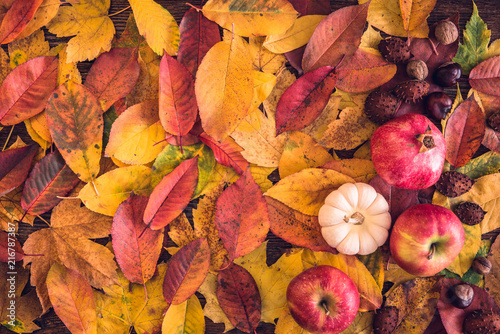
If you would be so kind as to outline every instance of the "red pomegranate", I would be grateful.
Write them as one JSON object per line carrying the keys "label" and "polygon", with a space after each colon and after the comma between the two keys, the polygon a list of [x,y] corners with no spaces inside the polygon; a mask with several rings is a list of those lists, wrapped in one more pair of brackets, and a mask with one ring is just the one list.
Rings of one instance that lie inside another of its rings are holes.
{"label": "red pomegranate", "polygon": [[371,140],[371,155],[376,171],[385,182],[397,188],[410,189],[421,189],[426,188],[436,183],[442,173],[446,152],[445,140],[442,134],[428,118],[420,114],[409,113],[391,120],[379,127],[374,133]]}

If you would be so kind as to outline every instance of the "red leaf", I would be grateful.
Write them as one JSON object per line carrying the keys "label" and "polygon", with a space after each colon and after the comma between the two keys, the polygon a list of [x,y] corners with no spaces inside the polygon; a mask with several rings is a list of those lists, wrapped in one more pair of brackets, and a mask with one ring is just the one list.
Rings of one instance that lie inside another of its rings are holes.
{"label": "red leaf", "polygon": [[270,227],[270,222],[268,213],[267,204],[260,188],[254,180],[248,168],[247,168],[244,174],[233,184],[224,191],[218,199],[216,204],[215,223],[221,239],[229,255],[231,261],[238,257],[242,256],[251,252],[264,242]]}
{"label": "red leaf", "polygon": [[373,53],[359,48],[350,58],[345,60],[338,66],[337,70],[338,80],[336,85],[338,89],[351,93],[356,93],[365,92],[376,88],[389,81],[396,73],[398,67],[394,64],[389,63],[379,54]]}
{"label": "red leaf", "polygon": [[3,18],[0,27],[0,44],[6,44],[12,42],[23,30],[31,20],[33,18],[36,11],[43,1],[44,0],[16,0],[12,5]]}
{"label": "red leaf", "polygon": [[20,262],[25,256],[25,254],[19,241],[15,238],[14,233],[8,233],[0,230],[0,261],[7,263],[10,261]]}
{"label": "red leaf", "polygon": [[446,142],[446,158],[449,163],[456,167],[464,166],[473,156],[480,146],[485,134],[485,122],[484,115],[479,105],[475,100],[473,94],[469,98],[459,105],[451,115],[447,121],[444,135]]}
{"label": "red leaf", "polygon": [[21,200],[21,206],[28,214],[35,215],[39,215],[48,211],[54,207],[63,200],[57,196],[65,196],[78,184],[79,179],[66,164],[61,155],[56,151],[42,158],[34,167],[25,183]]}
{"label": "red leaf", "polygon": [[472,69],[469,75],[469,83],[472,88],[489,95],[500,96],[500,56],[495,56],[484,61],[480,63]]}
{"label": "red leaf", "polygon": [[302,63],[302,67],[305,73],[324,66],[335,66],[345,56],[352,55],[358,48],[366,22],[369,2],[361,5],[349,6],[341,8],[332,13],[322,20],[315,30],[309,41],[305,50]]}
{"label": "red leaf", "polygon": [[285,55],[286,58],[289,62],[291,66],[295,68],[300,76],[303,74],[302,66],[302,62],[303,56],[306,46],[307,45],[305,45],[301,47],[289,52],[286,52]]}
{"label": "red leaf", "polygon": [[166,132],[176,136],[184,136],[191,130],[196,120],[198,113],[198,109],[194,89],[194,81],[192,75],[181,63],[165,53],[160,63],[159,100],[159,115],[161,123]]}
{"label": "red leaf", "polygon": [[31,165],[32,160],[38,150],[37,145],[31,145],[0,152],[0,196],[4,195],[23,183],[27,178]]}
{"label": "red leaf", "polygon": [[489,127],[486,127],[485,135],[483,139],[482,144],[487,148],[498,153],[500,153],[500,133],[496,131]]}
{"label": "red leaf", "polygon": [[113,249],[118,263],[124,275],[130,282],[144,285],[155,273],[156,265],[161,252],[164,238],[163,230],[153,230],[145,227],[142,218],[148,201],[148,197],[136,195],[132,193],[129,198],[120,204],[114,216],[111,231]]}
{"label": "red leaf", "polygon": [[163,283],[163,293],[165,300],[169,303],[176,305],[183,302],[196,292],[207,276],[210,264],[210,249],[207,240],[204,238],[195,240],[186,245],[173,255],[168,265]]}
{"label": "red leaf", "polygon": [[113,48],[108,52],[101,54],[95,61],[90,69],[86,78],[85,85],[95,96],[99,101],[104,112],[108,110],[114,103],[127,95],[133,88],[139,76],[140,70],[140,66],[137,57],[137,48]]}
{"label": "red leaf", "polygon": [[321,230],[317,216],[311,216],[303,214],[296,210],[290,208],[278,201],[268,196],[265,197],[267,202],[270,219],[270,229],[273,234],[286,241],[297,246],[308,248],[314,251],[337,253],[336,250],[330,247],[321,234]]}
{"label": "red leaf", "polygon": [[190,8],[184,15],[179,26],[180,37],[177,60],[187,68],[194,77],[201,61],[210,48],[217,43],[221,41],[219,29],[218,25],[204,16],[201,10]]}
{"label": "red leaf", "polygon": [[0,120],[3,125],[12,125],[17,124],[43,111],[49,98],[56,87],[57,81],[58,58],[51,56],[33,58],[32,59],[16,67],[5,79],[0,87]]}
{"label": "red leaf", "polygon": [[150,228],[155,230],[160,229],[167,225],[177,217],[185,208],[191,199],[197,184],[198,176],[198,156],[194,158],[185,160],[170,173],[164,176],[160,182],[155,188],[151,194],[146,208],[144,212],[143,221],[150,226]]}
{"label": "red leaf", "polygon": [[229,267],[219,272],[217,289],[216,293],[220,306],[232,324],[238,329],[245,332],[254,332],[260,322],[261,314],[261,299],[257,285],[254,279],[248,271],[239,265],[232,263]]}
{"label": "red leaf", "polygon": [[296,11],[300,13],[300,15],[329,15],[331,12],[330,1],[326,0],[288,0],[292,4]]}
{"label": "red leaf", "polygon": [[216,141],[205,133],[203,133],[198,137],[204,144],[211,148],[214,153],[215,158],[217,162],[223,165],[228,167],[232,167],[238,174],[242,175],[249,165],[249,164],[240,152],[243,150],[232,138],[228,137],[222,142],[220,143]]}
{"label": "red leaf", "polygon": [[491,309],[500,313],[500,309],[491,296],[483,289],[473,284],[469,285],[474,289],[474,297],[471,304],[466,309],[460,309],[453,306],[450,299],[448,292],[453,285],[463,283],[461,280],[452,278],[443,278],[440,282],[441,286],[440,297],[438,301],[437,306],[442,322],[448,334],[459,334],[463,333],[462,329],[464,320],[466,315],[477,309],[483,309],[487,310]]}
{"label": "red leaf", "polygon": [[285,131],[296,130],[300,130],[312,123],[321,113],[324,108],[327,104],[330,96],[334,89],[337,79],[334,68],[330,66],[324,66],[302,76],[291,85],[281,96],[276,109],[276,136]]}

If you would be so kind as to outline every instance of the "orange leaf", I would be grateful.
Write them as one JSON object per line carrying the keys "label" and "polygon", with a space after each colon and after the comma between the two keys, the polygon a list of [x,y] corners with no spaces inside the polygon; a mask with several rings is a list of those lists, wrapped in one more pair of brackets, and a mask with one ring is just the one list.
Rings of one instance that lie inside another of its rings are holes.
{"label": "orange leaf", "polygon": [[155,188],[151,194],[143,216],[144,222],[150,226],[150,228],[155,230],[160,229],[167,225],[177,217],[185,208],[191,199],[197,184],[198,178],[198,156],[184,161],[170,173],[164,176],[160,182]]}
{"label": "orange leaf", "polygon": [[345,56],[352,55],[358,48],[366,22],[369,2],[365,3],[366,4],[344,7],[328,15],[317,27],[305,49],[302,62],[302,66],[304,73],[308,72],[323,66],[335,66]]}
{"label": "orange leaf", "polygon": [[164,235],[162,230],[151,230],[145,226],[142,219],[148,200],[146,196],[139,196],[132,193],[129,198],[120,204],[114,216],[111,231],[113,249],[120,268],[128,280],[133,283],[144,284],[154,275],[157,262],[162,249]]}
{"label": "orange leaf", "polygon": [[16,0],[12,5],[4,16],[0,26],[0,44],[6,44],[12,42],[23,30],[31,20],[35,14],[36,11],[43,1],[44,0]]}
{"label": "orange leaf", "polygon": [[38,150],[38,145],[30,145],[17,148],[10,149],[0,152],[0,195],[1,197],[22,184],[26,179],[30,170],[32,161]]}
{"label": "orange leaf", "polygon": [[266,202],[259,187],[254,180],[248,168],[243,175],[233,184],[226,189],[217,200],[217,208],[215,216],[215,223],[219,232],[219,235],[227,250],[231,261],[238,257],[248,254],[264,242],[268,232],[270,224]]}
{"label": "orange leaf", "polygon": [[500,67],[500,56],[496,56],[488,59],[480,63],[472,69],[469,75],[469,83],[471,87],[483,93],[484,93],[496,96],[500,96],[500,77],[499,73]]}
{"label": "orange leaf", "polygon": [[96,307],[92,288],[85,278],[75,270],[71,270],[56,262],[52,266],[47,275],[47,286],[50,299],[56,313],[66,326],[72,333],[97,333],[97,327]]}
{"label": "orange leaf", "polygon": [[245,268],[233,263],[230,266],[218,273],[217,296],[220,306],[231,322],[234,326],[242,331],[250,333],[255,331],[260,321],[261,315],[261,299],[257,285],[253,277]]}
{"label": "orange leaf", "polygon": [[13,232],[9,233],[0,230],[0,261],[6,263],[14,261],[19,263],[23,259],[25,255],[22,249],[20,242],[15,238],[15,234]]}
{"label": "orange leaf", "polygon": [[203,132],[199,137],[201,141],[211,149],[214,153],[215,158],[217,162],[223,165],[228,167],[232,167],[238,174],[242,175],[249,165],[247,161],[240,152],[243,150],[232,138],[228,137],[223,141],[219,143]]}
{"label": "orange leaf", "polygon": [[169,303],[176,305],[180,304],[186,300],[196,292],[207,276],[210,264],[210,251],[208,243],[206,239],[202,238],[193,241],[183,247],[176,253],[172,257],[168,265],[163,284],[163,293],[165,300]]}
{"label": "orange leaf", "polygon": [[367,183],[371,180],[376,176],[376,172],[372,160],[353,158],[352,159],[334,160],[330,161],[326,163],[322,166],[323,168],[332,169],[349,176],[353,178],[357,182],[362,182]]}

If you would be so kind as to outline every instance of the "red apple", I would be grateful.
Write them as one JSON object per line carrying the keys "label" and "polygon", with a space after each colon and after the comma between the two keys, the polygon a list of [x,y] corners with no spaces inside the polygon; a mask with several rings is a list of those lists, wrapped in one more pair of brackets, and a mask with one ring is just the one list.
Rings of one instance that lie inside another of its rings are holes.
{"label": "red apple", "polygon": [[400,215],[394,224],[390,238],[390,249],[393,258],[400,267],[411,274],[424,277],[433,276],[450,265],[460,252],[464,244],[465,236],[464,230],[461,222],[457,216],[450,210],[444,207],[432,204],[418,204],[409,208]]}
{"label": "red apple", "polygon": [[357,288],[353,281],[344,273],[340,270],[331,266],[321,265],[309,269],[294,277],[287,288],[287,300],[291,315],[299,325],[306,330],[312,333],[334,334],[339,333],[346,329],[353,321],[356,316],[359,306],[360,299]]}

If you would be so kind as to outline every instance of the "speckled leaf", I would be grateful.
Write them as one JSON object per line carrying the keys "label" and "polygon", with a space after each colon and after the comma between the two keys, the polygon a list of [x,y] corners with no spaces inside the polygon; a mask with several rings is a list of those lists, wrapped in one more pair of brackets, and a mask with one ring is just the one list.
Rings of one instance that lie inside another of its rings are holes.
{"label": "speckled leaf", "polygon": [[467,175],[472,179],[476,179],[483,176],[491,174],[496,173],[500,170],[500,154],[496,152],[490,151],[476,158],[470,160],[466,165],[456,169],[456,171],[463,173]]}
{"label": "speckled leaf", "polygon": [[34,16],[36,11],[43,1],[44,0],[26,0],[22,1],[14,1],[3,18],[0,25],[0,44],[6,44],[11,42],[17,38]]}
{"label": "speckled leaf", "polygon": [[202,238],[193,241],[183,247],[173,255],[169,262],[163,283],[163,296],[167,302],[176,305],[182,303],[195,293],[205,279],[208,273],[210,262],[210,251],[208,243],[206,239]]}
{"label": "speckled leaf", "polygon": [[332,169],[349,176],[356,180],[356,182],[361,182],[368,183],[377,175],[372,161],[365,159],[353,158],[351,159],[333,160],[326,163],[322,166],[323,168]]}

